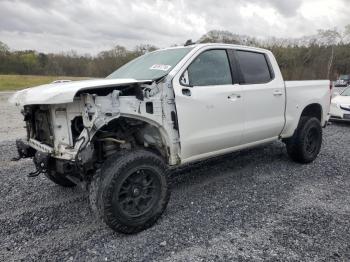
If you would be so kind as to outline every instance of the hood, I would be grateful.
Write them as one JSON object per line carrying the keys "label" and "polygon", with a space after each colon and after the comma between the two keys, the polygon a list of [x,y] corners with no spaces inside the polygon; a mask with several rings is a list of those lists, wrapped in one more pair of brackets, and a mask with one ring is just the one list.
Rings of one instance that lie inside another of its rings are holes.
{"label": "hood", "polygon": [[339,104],[341,104],[350,105],[350,96],[343,96],[339,95],[337,96],[332,99],[332,103]]}
{"label": "hood", "polygon": [[15,93],[9,100],[10,103],[20,106],[35,104],[55,104],[68,103],[73,102],[73,100],[78,91],[86,90],[93,88],[101,88],[129,84],[150,82],[150,80],[144,80],[140,81],[133,79],[96,79],[92,80],[75,81],[65,82],[56,82],[22,90]]}

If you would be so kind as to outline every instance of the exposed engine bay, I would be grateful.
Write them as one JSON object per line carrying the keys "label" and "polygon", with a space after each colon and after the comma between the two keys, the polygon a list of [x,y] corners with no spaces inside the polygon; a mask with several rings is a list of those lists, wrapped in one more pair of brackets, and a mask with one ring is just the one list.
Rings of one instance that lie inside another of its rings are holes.
{"label": "exposed engine bay", "polygon": [[46,172],[51,169],[62,174],[87,175],[89,171],[93,171],[111,155],[120,150],[141,147],[147,148],[167,159],[170,165],[178,163],[180,146],[173,92],[164,81],[159,83],[150,81],[146,82],[128,85],[110,86],[112,87],[90,89],[77,92],[72,103],[40,105],[26,105],[22,111],[27,129],[27,141],[18,145],[19,157],[33,157],[37,168],[37,172]]}

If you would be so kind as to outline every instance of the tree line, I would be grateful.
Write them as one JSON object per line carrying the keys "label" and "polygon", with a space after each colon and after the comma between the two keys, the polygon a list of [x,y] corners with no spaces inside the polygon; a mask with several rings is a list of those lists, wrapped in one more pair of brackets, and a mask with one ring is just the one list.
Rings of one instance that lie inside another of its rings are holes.
{"label": "tree line", "polygon": [[[341,33],[337,29],[329,30],[319,30],[316,35],[293,39],[271,38],[261,40],[253,37],[235,34],[227,31],[222,31],[214,30],[209,32],[196,41],[198,43],[218,42],[262,47],[271,50],[274,54],[280,66],[284,78],[288,80],[327,79],[335,79],[341,74],[350,74],[350,25],[348,25]],[[157,47],[150,45],[140,45],[131,50],[119,45],[109,50],[101,52],[94,56],[86,54],[82,55],[74,51],[56,54],[48,53],[50,54],[41,53],[34,50],[18,51],[13,51],[5,44],[0,41],[0,74],[48,75],[68,76],[104,77],[129,61],[148,52],[156,50]]]}
{"label": "tree line", "polygon": [[128,50],[124,47],[119,45],[110,50],[101,52],[95,56],[92,56],[87,54],[81,55],[74,51],[56,54],[51,53],[49,54],[41,53],[34,50],[16,51],[11,51],[8,46],[1,42],[0,43],[0,74],[11,74],[34,75],[74,76],[91,77],[104,77],[131,60],[148,52],[156,50],[155,46],[147,45],[140,45],[132,50]]}

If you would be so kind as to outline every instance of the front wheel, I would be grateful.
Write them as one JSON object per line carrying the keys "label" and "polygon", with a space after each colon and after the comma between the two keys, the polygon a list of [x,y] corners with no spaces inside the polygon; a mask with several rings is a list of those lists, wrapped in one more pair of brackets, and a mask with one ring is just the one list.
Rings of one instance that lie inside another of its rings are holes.
{"label": "front wheel", "polygon": [[100,171],[100,177],[93,180],[90,201],[93,204],[92,209],[98,212],[98,216],[102,218],[113,230],[123,233],[129,234],[136,233],[152,226],[163,213],[167,205],[169,199],[170,193],[166,172],[167,168],[162,158],[151,152],[144,150],[136,150],[134,151],[126,151],[122,154],[118,153],[107,160],[104,164]]}
{"label": "front wheel", "polygon": [[301,163],[309,163],[315,160],[320,151],[322,143],[322,128],[320,122],[317,118],[313,117],[301,117],[298,127],[294,134],[291,138],[286,141],[287,152],[290,157],[295,161]]}

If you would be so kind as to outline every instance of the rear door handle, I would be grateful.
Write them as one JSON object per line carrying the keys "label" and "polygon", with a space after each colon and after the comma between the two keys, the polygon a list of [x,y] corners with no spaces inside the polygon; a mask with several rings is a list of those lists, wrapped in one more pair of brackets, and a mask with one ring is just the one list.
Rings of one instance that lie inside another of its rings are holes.
{"label": "rear door handle", "polygon": [[240,94],[232,94],[227,97],[227,98],[232,101],[234,101],[242,97],[241,96]]}
{"label": "rear door handle", "polygon": [[279,96],[283,95],[283,92],[280,90],[274,90],[273,95],[275,96]]}

